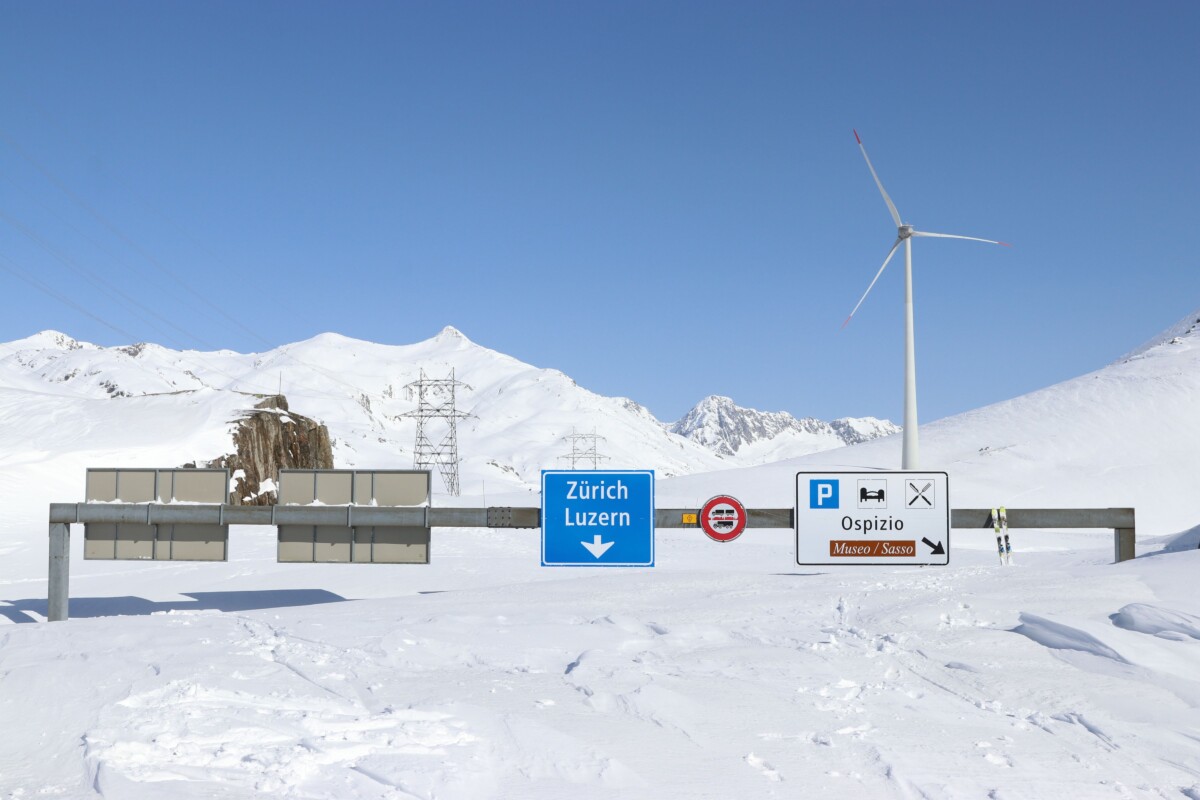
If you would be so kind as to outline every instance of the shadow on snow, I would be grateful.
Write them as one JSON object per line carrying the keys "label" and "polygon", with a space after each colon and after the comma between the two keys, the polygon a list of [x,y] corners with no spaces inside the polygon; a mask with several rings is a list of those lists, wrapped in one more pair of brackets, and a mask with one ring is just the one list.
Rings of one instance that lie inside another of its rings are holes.
{"label": "shadow on snow", "polygon": [[[215,610],[229,612],[323,604],[346,601],[344,597],[322,589],[286,589],[274,590],[182,593],[191,601],[155,601],[133,596],[109,597],[74,597],[69,600],[69,618],[83,618],[145,615],[170,611]],[[40,622],[47,616],[48,602],[45,598],[7,601],[0,601],[0,614],[15,623]]]}

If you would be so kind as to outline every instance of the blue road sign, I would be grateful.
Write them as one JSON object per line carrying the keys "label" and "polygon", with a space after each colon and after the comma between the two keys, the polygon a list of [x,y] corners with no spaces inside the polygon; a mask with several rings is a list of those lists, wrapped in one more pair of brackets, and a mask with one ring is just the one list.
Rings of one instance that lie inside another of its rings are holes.
{"label": "blue road sign", "polygon": [[654,566],[654,474],[652,470],[617,471],[609,470],[583,470],[563,471],[543,470],[542,475],[542,566]]}

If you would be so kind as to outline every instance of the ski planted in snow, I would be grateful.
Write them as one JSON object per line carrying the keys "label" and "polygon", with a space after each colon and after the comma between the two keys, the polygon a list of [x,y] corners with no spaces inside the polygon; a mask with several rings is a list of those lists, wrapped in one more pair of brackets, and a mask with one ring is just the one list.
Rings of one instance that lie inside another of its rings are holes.
{"label": "ski planted in snow", "polygon": [[1001,526],[999,512],[994,506],[991,510],[991,518],[993,522],[996,536],[996,542],[1001,565],[1005,564],[1005,547],[1002,538]]}
{"label": "ski planted in snow", "polygon": [[1003,536],[1003,540],[1004,560],[1007,565],[1012,565],[1012,550],[1008,532],[1007,512],[1005,507],[1001,506],[999,509],[999,526]]}

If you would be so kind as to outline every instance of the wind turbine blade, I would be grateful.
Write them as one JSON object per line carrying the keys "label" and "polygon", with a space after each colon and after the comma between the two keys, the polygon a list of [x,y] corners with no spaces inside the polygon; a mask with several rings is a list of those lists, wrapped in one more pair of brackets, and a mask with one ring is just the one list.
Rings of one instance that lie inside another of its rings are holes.
{"label": "wind turbine blade", "polygon": [[892,217],[897,227],[901,227],[903,223],[896,207],[885,190],[868,156],[864,146],[856,130],[854,130],[855,137],[869,169],[888,207]]}
{"label": "wind turbine blade", "polygon": [[842,329],[846,327],[873,287],[892,258],[902,241],[902,238],[897,238],[879,270],[854,308],[850,313],[843,324]]}
{"label": "wind turbine blade", "polygon": [[984,242],[996,244],[1008,247],[1013,246],[1005,242],[975,237],[916,231],[914,230],[911,236],[918,237],[946,238],[953,239],[959,239]]}

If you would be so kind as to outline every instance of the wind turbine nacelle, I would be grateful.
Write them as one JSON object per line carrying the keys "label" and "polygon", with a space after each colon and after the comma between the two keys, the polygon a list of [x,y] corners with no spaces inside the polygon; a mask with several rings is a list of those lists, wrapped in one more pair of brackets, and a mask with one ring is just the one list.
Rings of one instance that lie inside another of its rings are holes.
{"label": "wind turbine nacelle", "polygon": [[909,238],[913,235],[914,229],[912,225],[901,225],[898,229],[898,238],[902,240]]}

